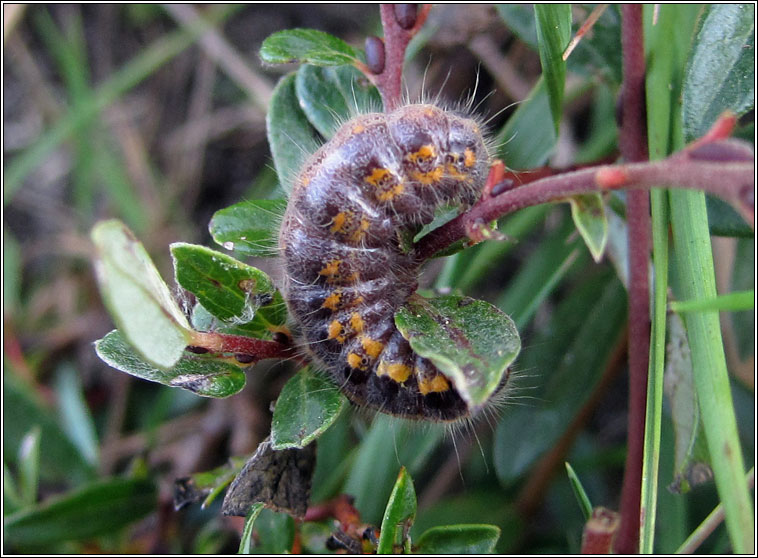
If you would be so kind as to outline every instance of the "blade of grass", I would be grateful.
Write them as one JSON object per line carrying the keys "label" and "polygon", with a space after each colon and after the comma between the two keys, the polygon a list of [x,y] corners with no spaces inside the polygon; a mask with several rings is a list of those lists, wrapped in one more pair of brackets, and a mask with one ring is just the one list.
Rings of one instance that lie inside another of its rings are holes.
{"label": "blade of grass", "polygon": [[[694,379],[717,487],[725,512],[727,529],[735,552],[751,554],[754,547],[753,535],[755,524],[748,490],[742,481],[744,477],[744,462],[738,435],[733,403],[729,382],[718,314],[714,311],[685,313],[684,317],[691,349]],[[681,289],[683,297],[693,299],[708,299],[716,297],[715,279],[704,194],[700,192],[670,192],[675,255],[681,278]]]}
{"label": "blade of grass", "polygon": [[[640,527],[640,553],[647,554],[653,553],[657,507],[663,392],[663,382],[666,352],[666,324],[668,277],[668,199],[665,190],[653,190],[651,194],[651,215],[654,273],[650,363],[649,367],[643,455],[643,468],[641,488],[641,503],[642,523]],[[689,44],[689,34],[686,29],[691,31],[696,11],[691,9],[689,25],[676,19],[677,13],[666,7],[659,11],[656,25],[652,26],[653,15],[651,6],[644,9],[644,31],[647,53],[655,52],[647,71],[645,87],[646,95],[648,150],[650,160],[664,158],[669,152],[673,97],[674,93],[671,89],[672,73],[683,65],[683,55]],[[681,18],[681,7],[676,7]]]}
{"label": "blade of grass", "polygon": [[568,462],[565,462],[565,465],[570,483],[575,496],[584,516],[586,522],[592,517],[592,505],[586,492],[574,470]]}
{"label": "blade of grass", "polygon": [[[720,502],[695,530],[690,535],[675,552],[677,554],[694,554],[697,549],[700,545],[716,528],[724,519],[724,511],[723,506]],[[754,476],[755,472],[753,466],[747,474],[746,481],[751,488],[754,484]]]}
{"label": "blade of grass", "polygon": [[754,300],[755,294],[753,290],[748,290],[720,295],[712,299],[696,300],[674,301],[670,304],[671,310],[678,313],[685,312],[710,311],[740,311],[754,309]]}
{"label": "blade of grass", "polygon": [[[13,159],[8,166],[5,174],[4,203],[8,203],[30,173],[35,170],[50,153],[73,133],[90,122],[108,106],[159,68],[194,43],[203,32],[205,28],[194,27],[180,29],[156,41],[131,60],[108,80],[95,90],[91,103],[69,112],[41,136],[37,142]],[[206,21],[211,25],[218,25],[242,7],[225,5],[209,11]]]}

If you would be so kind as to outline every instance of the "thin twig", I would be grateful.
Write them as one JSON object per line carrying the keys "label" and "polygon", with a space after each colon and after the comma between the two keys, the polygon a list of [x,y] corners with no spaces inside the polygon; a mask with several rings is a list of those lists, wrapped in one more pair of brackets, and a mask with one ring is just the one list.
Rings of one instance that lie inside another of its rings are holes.
{"label": "thin twig", "polygon": [[266,112],[273,89],[266,79],[256,73],[237,51],[217,30],[206,23],[202,17],[193,6],[184,4],[164,4],[164,9],[179,23],[188,27],[201,26],[208,26],[207,30],[201,37],[199,43],[204,52],[222,68],[232,80],[236,82],[248,95],[251,101],[261,110]]}
{"label": "thin twig", "polygon": [[752,154],[752,148],[742,142],[718,139],[708,146],[730,149],[734,158],[727,160],[708,160],[699,158],[703,145],[698,141],[666,159],[650,162],[597,166],[545,177],[535,181],[526,186],[517,187],[495,196],[486,195],[472,208],[421,239],[414,249],[417,258],[426,259],[465,237],[475,224],[485,224],[523,208],[545,203],[565,201],[570,197],[582,194],[615,190],[647,190],[664,187],[702,190],[718,196],[730,203],[752,224],[754,215],[753,187],[755,168],[751,155],[749,160],[738,159],[741,153]]}
{"label": "thin twig", "polygon": [[[675,552],[677,554],[693,554],[705,540],[724,520],[724,513],[723,504],[719,503],[714,509],[706,518],[690,535]],[[754,486],[755,476],[755,471],[753,466],[747,474],[747,482],[751,490]]]}
{"label": "thin twig", "polygon": [[[646,403],[650,340],[649,278],[648,274],[651,240],[651,226],[649,192],[639,190],[629,192],[627,198],[629,273],[629,398],[626,460],[620,507],[621,522],[614,549],[620,553],[639,553],[640,510]],[[622,156],[629,162],[643,161],[647,159],[645,104],[645,62],[641,5],[623,5],[622,9],[622,52],[623,62],[622,123],[619,133],[619,146]]]}

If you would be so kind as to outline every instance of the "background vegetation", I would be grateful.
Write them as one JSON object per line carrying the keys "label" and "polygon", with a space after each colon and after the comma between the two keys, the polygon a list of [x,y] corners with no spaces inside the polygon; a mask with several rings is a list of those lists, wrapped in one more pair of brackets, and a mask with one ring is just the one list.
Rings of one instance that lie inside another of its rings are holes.
{"label": "background vegetation", "polygon": [[[277,79],[297,66],[263,67],[257,55],[262,41],[274,31],[298,27],[321,29],[361,48],[365,36],[380,33],[378,10],[367,6],[261,5],[199,9],[175,5],[54,5],[5,10],[4,109],[4,373],[3,377],[5,550],[55,552],[235,552],[243,520],[220,516],[220,502],[173,511],[173,479],[226,464],[230,457],[249,455],[270,430],[270,406],[291,374],[289,366],[265,361],[248,370],[245,391],[229,399],[213,400],[139,380],[109,368],[95,356],[92,343],[114,327],[100,300],[92,271],[89,232],[96,220],[118,216],[138,235],[165,278],[172,277],[168,245],[179,240],[213,246],[206,227],[214,212],[240,200],[281,197],[266,138],[265,113]],[[585,519],[562,464],[569,460],[593,504],[618,510],[626,434],[626,355],[625,226],[622,218],[609,211],[609,243],[604,261],[594,264],[564,205],[529,208],[500,222],[508,242],[489,242],[428,266],[423,286],[457,289],[503,308],[519,326],[523,344],[509,401],[498,417],[449,436],[443,430],[345,411],[319,442],[313,501],[321,502],[343,492],[354,496],[362,521],[378,526],[401,465],[412,475],[419,504],[414,536],[433,526],[464,522],[499,525],[498,552],[578,552]],[[476,111],[487,117],[501,156],[511,168],[560,167],[614,158],[617,154],[615,108],[621,77],[619,11],[610,7],[570,58],[559,128],[541,81],[540,51],[531,7],[438,6],[410,47],[405,79],[412,96],[422,88],[452,102],[468,96],[477,80]],[[677,406],[671,397],[664,402],[660,471],[654,551],[672,553],[720,501],[712,481],[679,495],[666,490],[682,467],[672,418]],[[721,312],[721,325],[742,449],[749,469],[754,457],[754,312]],[[660,79],[678,92],[708,6],[663,8],[657,29],[650,26],[653,11],[645,12],[649,71],[674,68]],[[708,201],[718,293],[746,290],[754,285],[754,234],[726,205]],[[678,96],[648,104],[648,112],[672,138],[660,147],[659,157],[684,142]],[[266,551],[291,549],[294,530],[288,517],[266,512],[258,520]],[[309,523],[298,534],[305,550],[322,550],[330,524]],[[725,105],[743,113],[737,135],[753,141],[753,106],[725,96]],[[671,258],[672,298],[692,298],[683,286],[686,269]],[[729,552],[730,542],[723,524],[699,549],[708,552]],[[669,362],[687,361],[685,338],[672,323]],[[751,70],[735,64],[726,79],[752,84]],[[574,6],[574,32],[593,8]],[[275,260],[257,260],[250,263],[278,277]],[[723,68],[710,67],[703,78],[725,81]],[[607,204],[623,215],[624,195],[612,196]],[[703,134],[709,123],[687,131],[686,141]],[[745,34],[747,47],[754,48],[753,27]]]}

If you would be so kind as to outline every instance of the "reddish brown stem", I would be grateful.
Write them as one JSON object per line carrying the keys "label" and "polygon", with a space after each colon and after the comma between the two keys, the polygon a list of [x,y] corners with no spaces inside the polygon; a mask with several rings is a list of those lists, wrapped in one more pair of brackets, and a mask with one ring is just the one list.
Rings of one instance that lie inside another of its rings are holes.
{"label": "reddish brown stem", "polygon": [[591,517],[585,525],[582,538],[581,554],[612,554],[613,542],[619,528],[619,517],[616,512],[600,507],[594,509]]}
{"label": "reddish brown stem", "polygon": [[412,37],[416,34],[423,24],[431,8],[430,4],[421,5],[416,16],[415,24],[409,29],[403,29],[398,22],[395,11],[395,4],[381,4],[380,9],[381,18],[384,34],[385,59],[384,70],[379,74],[375,75],[372,79],[381,93],[385,111],[388,112],[398,107],[402,100],[402,74],[406,48]]}
{"label": "reddish brown stem", "polygon": [[[627,452],[620,508],[621,522],[615,544],[615,551],[625,554],[639,552],[640,506],[645,424],[645,415],[650,342],[649,265],[651,226],[649,192],[642,190],[628,192],[627,205],[629,272],[629,404],[627,422]],[[631,163],[648,159],[646,135],[645,98],[645,62],[641,5],[630,4],[622,6],[622,49],[624,82],[623,86],[622,125],[619,134],[619,145],[622,156]]]}
{"label": "reddish brown stem", "polygon": [[212,353],[229,353],[242,356],[249,357],[249,361],[245,358],[244,363],[250,363],[266,359],[289,359],[295,356],[292,347],[281,343],[243,336],[224,334],[212,332],[193,332],[191,346],[196,349],[200,348]]}
{"label": "reddish brown stem", "polygon": [[[691,146],[663,160],[610,166],[606,165],[587,168],[539,179],[526,186],[514,188],[494,197],[484,197],[471,209],[426,236],[416,245],[415,252],[419,259],[425,259],[454,243],[466,237],[466,231],[475,223],[488,223],[523,208],[545,203],[563,201],[574,195],[613,190],[648,190],[661,187],[702,190],[720,197],[731,204],[752,224],[754,216],[753,188],[755,168],[752,160],[737,159],[738,153],[752,150],[740,141],[720,139],[709,146],[728,147],[733,158],[728,160],[702,159],[693,157],[697,152]],[[696,142],[699,151],[704,145]]]}

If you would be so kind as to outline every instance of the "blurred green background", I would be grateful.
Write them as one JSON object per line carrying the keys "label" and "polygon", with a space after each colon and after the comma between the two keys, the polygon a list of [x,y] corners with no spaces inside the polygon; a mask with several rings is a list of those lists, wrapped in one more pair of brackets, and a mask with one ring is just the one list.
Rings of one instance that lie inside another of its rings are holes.
{"label": "blurred green background", "polygon": [[[98,219],[119,217],[135,232],[170,285],[172,274],[168,245],[177,240],[212,245],[206,226],[214,212],[240,200],[281,196],[266,140],[265,109],[278,78],[297,67],[263,67],[256,54],[264,38],[281,28],[308,27],[330,32],[361,48],[365,35],[380,33],[378,7],[349,5],[166,6],[160,5],[4,5],[3,428],[5,518],[14,514],[13,532],[5,537],[4,552],[130,553],[235,552],[242,520],[220,516],[219,505],[172,510],[172,480],[224,464],[230,456],[250,454],[269,431],[270,405],[291,373],[286,365],[264,362],[249,370],[246,390],[227,400],[207,400],[182,391],[143,382],[109,368],[97,358],[91,344],[114,327],[99,298],[92,270],[89,231]],[[567,206],[530,208],[502,221],[501,227],[512,241],[480,245],[446,261],[433,261],[422,280],[425,287],[454,287],[504,308],[520,326],[524,348],[503,410],[452,435],[436,427],[412,426],[382,416],[376,420],[351,410],[321,439],[313,497],[316,502],[344,492],[354,495],[363,520],[377,525],[398,470],[406,464],[414,480],[421,507],[414,532],[449,523],[489,523],[501,526],[500,552],[578,552],[583,519],[562,466],[570,460],[594,503],[617,509],[623,470],[626,417],[625,344],[626,294],[613,263],[623,261],[623,223],[612,220],[609,257],[595,265],[574,229]],[[552,125],[548,111],[533,103],[503,128],[541,76],[530,7],[437,6],[413,46],[405,74],[411,98],[423,89],[452,103],[468,97],[478,77],[475,111],[491,119],[489,126],[510,167],[531,168],[550,162],[554,167],[593,161],[616,154],[614,108],[620,77],[617,9],[607,10],[588,44],[571,56],[560,136],[543,138]],[[754,313],[722,314],[722,325],[743,447],[748,460],[754,455]],[[712,483],[681,497],[661,489],[658,516],[664,523],[657,549],[670,553],[718,502]],[[751,288],[754,282],[754,241],[750,238],[713,238],[719,293]],[[669,420],[664,422],[661,485],[671,482],[673,435]],[[729,549],[723,526],[702,549],[717,552]],[[277,278],[275,260],[251,262]],[[590,9],[579,6],[573,21],[583,22]]]}

